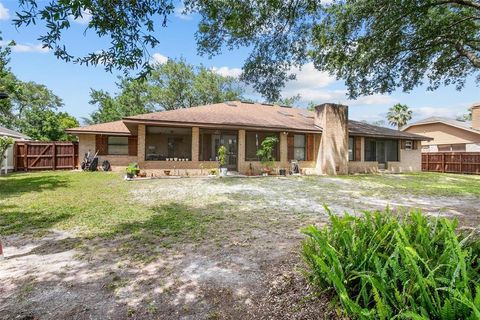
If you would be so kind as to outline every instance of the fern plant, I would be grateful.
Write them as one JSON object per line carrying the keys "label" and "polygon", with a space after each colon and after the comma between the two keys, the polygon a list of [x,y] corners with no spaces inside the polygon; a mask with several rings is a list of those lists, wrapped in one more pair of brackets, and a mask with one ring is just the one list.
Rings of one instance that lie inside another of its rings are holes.
{"label": "fern plant", "polygon": [[305,273],[309,281],[320,289],[334,291],[346,313],[355,318],[364,319],[480,319],[480,274],[478,269],[479,263],[480,242],[471,234],[456,234],[457,222],[446,219],[429,219],[419,211],[413,211],[401,217],[390,213],[388,209],[384,212],[365,212],[361,218],[347,215],[340,217],[332,214],[327,208],[331,225],[320,229],[311,225],[304,230],[306,237],[303,243],[302,252],[307,267]]}

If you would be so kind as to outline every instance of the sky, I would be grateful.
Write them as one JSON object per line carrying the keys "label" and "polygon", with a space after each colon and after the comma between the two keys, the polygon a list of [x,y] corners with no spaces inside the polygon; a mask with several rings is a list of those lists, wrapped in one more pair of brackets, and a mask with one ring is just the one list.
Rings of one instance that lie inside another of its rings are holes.
{"label": "sky", "polygon": [[[89,94],[91,88],[115,92],[118,73],[105,72],[102,67],[82,66],[58,60],[51,51],[43,49],[38,38],[46,30],[40,24],[17,29],[11,24],[18,7],[18,1],[10,0],[0,0],[0,29],[4,43],[14,40],[17,44],[13,49],[10,66],[15,75],[25,81],[34,81],[45,85],[65,101],[63,110],[78,118],[87,117],[97,107],[89,104]],[[456,117],[464,114],[473,103],[480,102],[480,87],[475,84],[473,77],[468,79],[465,87],[461,92],[452,87],[441,87],[435,91],[427,91],[426,86],[417,88],[408,94],[398,91],[390,95],[377,95],[362,97],[356,100],[348,100],[345,95],[346,88],[342,80],[337,80],[327,74],[315,70],[312,64],[306,64],[300,69],[291,71],[297,74],[297,80],[289,82],[282,92],[282,97],[289,97],[300,94],[302,98],[298,105],[304,107],[311,101],[319,104],[327,102],[342,103],[349,105],[349,118],[356,120],[365,120],[371,122],[385,119],[388,109],[396,103],[407,104],[413,111],[413,121],[432,116]],[[191,64],[202,64],[223,75],[238,76],[241,72],[242,65],[249,53],[248,48],[242,48],[231,51],[225,51],[220,55],[210,58],[198,55],[195,38],[199,18],[194,15],[184,15],[179,8],[169,19],[167,27],[158,29],[155,34],[161,43],[149,52],[152,59],[162,63],[169,58],[184,58]],[[108,40],[99,38],[90,31],[85,33],[85,29],[90,17],[86,13],[83,19],[72,21],[72,28],[63,36],[68,49],[78,53],[94,52],[108,46]],[[247,90],[250,98],[262,102],[262,97]]]}

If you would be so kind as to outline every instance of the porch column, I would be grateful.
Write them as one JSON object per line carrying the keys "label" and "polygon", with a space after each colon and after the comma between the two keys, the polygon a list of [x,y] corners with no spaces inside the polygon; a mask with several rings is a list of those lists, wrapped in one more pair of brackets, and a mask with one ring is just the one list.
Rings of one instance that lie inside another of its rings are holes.
{"label": "porch column", "polygon": [[199,161],[199,144],[200,140],[199,127],[192,127],[192,140],[191,151],[192,161]]}
{"label": "porch column", "polygon": [[237,168],[238,172],[242,173],[246,173],[248,169],[248,165],[245,161],[245,141],[246,131],[242,129],[243,130],[238,130],[238,138],[237,145],[238,143],[238,148],[237,153],[238,151],[237,158]]}
{"label": "porch column", "polygon": [[283,164],[281,165],[288,165],[288,132],[281,132],[280,135],[279,148],[280,146],[280,157],[279,161]]}
{"label": "porch column", "polygon": [[146,129],[145,125],[138,125],[137,142],[137,158],[138,162],[144,162],[145,160],[145,155],[146,135]]}

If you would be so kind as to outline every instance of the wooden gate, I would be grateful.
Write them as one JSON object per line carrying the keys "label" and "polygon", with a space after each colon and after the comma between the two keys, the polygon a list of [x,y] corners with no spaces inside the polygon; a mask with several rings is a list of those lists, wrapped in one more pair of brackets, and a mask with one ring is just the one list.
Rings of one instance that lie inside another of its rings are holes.
{"label": "wooden gate", "polygon": [[422,171],[454,173],[475,174],[480,174],[480,152],[439,152],[437,153],[422,153]]}
{"label": "wooden gate", "polygon": [[41,142],[19,141],[15,143],[15,170],[18,171],[43,170],[74,169],[78,167],[78,142]]}

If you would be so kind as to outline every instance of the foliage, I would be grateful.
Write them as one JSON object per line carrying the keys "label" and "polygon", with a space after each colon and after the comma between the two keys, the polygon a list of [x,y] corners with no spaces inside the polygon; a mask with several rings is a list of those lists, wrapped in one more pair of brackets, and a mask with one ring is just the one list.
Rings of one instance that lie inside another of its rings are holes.
{"label": "foliage", "polygon": [[25,82],[18,79],[11,71],[8,67],[10,49],[8,45],[4,50],[0,45],[0,91],[8,94],[9,98],[0,100],[0,125],[17,130],[37,140],[72,140],[72,136],[65,134],[64,129],[78,126],[79,125],[76,119],[65,112],[57,112],[59,108],[63,107],[63,101],[45,86],[34,82]]}
{"label": "foliage", "polygon": [[220,167],[222,168],[225,166],[226,162],[227,149],[226,148],[224,145],[222,145],[218,148],[217,152],[217,156],[219,163]]}
{"label": "foliage", "polygon": [[326,71],[346,81],[350,98],[377,93],[388,93],[400,88],[407,92],[422,84],[425,78],[429,80],[431,89],[436,89],[442,84],[454,84],[460,89],[469,75],[478,73],[480,66],[479,29],[478,19],[480,4],[474,0],[457,0],[451,1],[433,0],[421,2],[411,0],[405,1],[376,0],[354,1],[349,0],[329,1],[324,4],[317,1],[280,1],[258,2],[231,0],[214,2],[205,0],[191,0],[186,3],[200,13],[202,18],[197,35],[200,53],[217,54],[225,47],[247,46],[253,49],[245,64],[242,79],[271,100],[275,100],[279,95],[279,90],[292,76],[290,70],[312,60],[318,71]]}
{"label": "foliage", "polygon": [[[0,167],[5,157],[5,153],[8,148],[12,145],[13,145],[14,141],[11,137],[4,136],[0,136]],[[0,169],[1,171],[1,167]]]}
{"label": "foliage", "polygon": [[35,140],[48,141],[75,141],[75,137],[65,132],[66,129],[80,126],[79,125],[78,121],[67,113],[65,112],[55,112],[51,110],[43,110],[33,106],[26,111],[23,119],[19,121],[19,127],[24,134]]}
{"label": "foliage", "polygon": [[136,175],[140,171],[139,167],[137,163],[129,163],[129,164],[126,169],[127,174],[132,175]]}
{"label": "foliage", "polygon": [[461,116],[456,118],[456,120],[461,121],[471,121],[472,119],[472,108],[469,108],[467,113],[466,113]]}
{"label": "foliage", "polygon": [[[402,1],[380,0],[293,1],[205,0],[186,0],[186,13],[198,13],[201,17],[196,37],[199,53],[211,56],[219,53],[225,48],[232,50],[243,46],[252,50],[244,66],[242,79],[251,84],[270,101],[278,101],[280,89],[289,80],[294,78],[290,70],[312,61],[318,70],[325,71],[345,80],[351,98],[374,93],[388,93],[400,88],[408,92],[428,79],[432,90],[443,84],[452,84],[461,89],[468,75],[477,74],[480,67],[480,25],[478,21],[480,6],[477,0],[456,0]],[[181,3],[162,0],[116,1],[105,2],[87,0],[42,2],[37,0],[22,0],[15,24],[18,28],[38,23],[46,29],[40,39],[44,46],[50,48],[59,59],[87,65],[102,65],[107,69],[142,70],[141,75],[146,75],[152,67],[148,50],[161,42],[156,37],[158,25],[166,28],[169,17]],[[70,31],[71,19],[83,19],[87,21],[85,36],[91,31],[98,36],[108,39],[109,46],[82,56],[74,56],[62,38]]]}
{"label": "foliage", "polygon": [[303,242],[302,253],[308,267],[306,274],[310,282],[320,289],[330,289],[334,291],[346,312],[356,318],[369,319],[478,319],[480,315],[480,274],[478,269],[480,242],[472,236],[456,235],[457,222],[443,218],[437,219],[429,219],[419,211],[413,211],[403,217],[397,216],[389,212],[365,212],[363,218],[347,215],[340,217],[332,214],[327,208],[330,218],[330,226],[320,229],[310,225],[304,231],[308,238]]}
{"label": "foliage", "polygon": [[90,103],[99,106],[97,110],[90,115],[90,119],[85,119],[88,124],[108,122],[118,120],[124,117],[151,112],[158,110],[170,110],[208,104],[241,99],[243,89],[238,80],[232,77],[222,76],[203,66],[196,67],[181,60],[169,60],[162,64],[155,64],[150,74],[144,79],[135,79],[121,78],[117,86],[120,93],[114,96],[105,91],[92,89]]}
{"label": "foliage", "polygon": [[408,107],[407,105],[403,105],[399,103],[398,103],[389,109],[389,110],[387,114],[387,119],[390,125],[395,126],[400,130],[400,128],[407,124],[407,122],[411,120],[412,116],[412,112]]}
{"label": "foliage", "polygon": [[275,161],[275,157],[273,155],[273,151],[278,142],[278,138],[277,138],[273,136],[269,136],[271,137],[266,137],[262,142],[260,147],[257,151],[256,154],[260,159],[261,163],[267,168],[271,168],[272,166],[272,162]]}
{"label": "foliage", "polygon": [[284,106],[292,107],[301,100],[301,95],[299,94],[293,96],[285,98],[281,98],[273,102],[273,104],[277,105]]}

